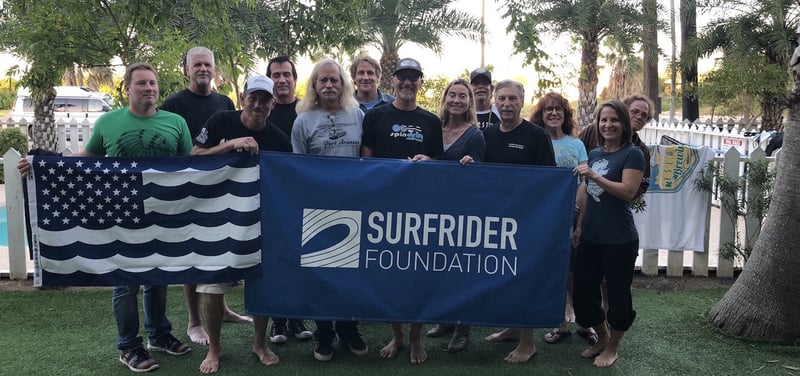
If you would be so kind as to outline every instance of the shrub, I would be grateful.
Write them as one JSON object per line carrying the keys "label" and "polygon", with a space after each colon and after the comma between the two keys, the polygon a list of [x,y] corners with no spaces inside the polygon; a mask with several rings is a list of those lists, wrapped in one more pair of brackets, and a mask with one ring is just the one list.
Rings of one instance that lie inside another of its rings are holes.
{"label": "shrub", "polygon": [[[26,136],[17,128],[8,128],[0,130],[0,154],[4,155],[9,149],[13,148],[23,155],[27,154],[28,150],[28,141]],[[4,173],[2,164],[0,164],[0,184],[4,184]]]}

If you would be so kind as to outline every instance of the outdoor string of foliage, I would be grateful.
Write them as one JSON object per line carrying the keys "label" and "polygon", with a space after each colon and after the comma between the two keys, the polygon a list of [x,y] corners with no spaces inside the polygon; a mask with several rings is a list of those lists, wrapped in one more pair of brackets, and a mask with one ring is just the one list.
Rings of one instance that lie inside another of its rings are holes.
{"label": "outdoor string of foliage", "polygon": [[[714,193],[715,197],[720,199],[720,205],[728,215],[728,219],[736,229],[734,242],[727,242],[720,245],[719,254],[726,259],[731,260],[740,256],[745,262],[749,259],[754,244],[759,235],[770,204],[776,175],[776,171],[769,169],[769,163],[766,159],[745,161],[745,174],[737,178],[732,178],[726,175],[719,165],[713,163],[709,164],[708,172],[700,178],[695,181],[696,188],[701,191]],[[742,243],[742,235],[738,230],[738,219],[746,216],[750,216],[758,220],[757,226],[753,226],[752,233],[746,233],[746,243]],[[717,191],[713,188],[713,180],[717,180]]]}
{"label": "outdoor string of foliage", "polygon": [[[0,155],[4,155],[9,149],[13,148],[23,155],[27,154],[28,150],[28,143],[26,135],[22,133],[19,128],[8,128],[0,130]],[[0,164],[0,184],[4,184],[4,172],[2,164]]]}

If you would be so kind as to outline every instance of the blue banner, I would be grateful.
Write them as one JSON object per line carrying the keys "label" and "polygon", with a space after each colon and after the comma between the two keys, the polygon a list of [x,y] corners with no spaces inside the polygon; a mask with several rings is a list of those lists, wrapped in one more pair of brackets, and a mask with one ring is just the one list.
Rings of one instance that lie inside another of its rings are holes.
{"label": "blue banner", "polygon": [[575,179],[570,170],[561,168],[479,164],[463,167],[454,162],[343,158],[261,153],[262,275],[246,280],[246,308],[252,315],[337,320],[463,323],[488,326],[533,327],[555,327],[563,320],[572,220],[576,189]]}

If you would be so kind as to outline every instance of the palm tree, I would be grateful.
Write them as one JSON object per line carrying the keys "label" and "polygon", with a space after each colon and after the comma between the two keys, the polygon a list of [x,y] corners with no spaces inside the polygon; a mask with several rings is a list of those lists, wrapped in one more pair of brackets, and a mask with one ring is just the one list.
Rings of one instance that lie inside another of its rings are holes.
{"label": "palm tree", "polygon": [[682,60],[689,61],[697,57],[707,56],[717,51],[724,52],[723,61],[728,61],[733,64],[741,64],[742,59],[762,61],[759,65],[748,67],[751,73],[743,78],[752,85],[743,84],[743,87],[754,87],[754,91],[749,93],[759,98],[762,110],[762,130],[771,130],[779,128],[783,121],[783,111],[786,107],[786,98],[788,91],[790,76],[787,72],[789,62],[797,42],[794,38],[795,31],[800,23],[800,7],[795,0],[749,0],[745,1],[721,1],[726,7],[726,16],[709,24],[703,32],[697,37],[696,44],[684,49]]}
{"label": "palm tree", "polygon": [[800,192],[797,188],[800,183],[800,178],[794,169],[800,162],[800,48],[794,48],[794,57],[790,62],[794,81],[791,93],[788,97],[790,118],[785,131],[783,148],[780,155],[780,167],[777,172],[772,199],[761,233],[745,268],[723,298],[708,312],[707,317],[712,324],[728,334],[752,340],[791,342],[800,338],[800,316],[796,313],[800,304],[800,274],[791,266],[800,264],[800,232],[795,230],[800,227]]}
{"label": "palm tree", "polygon": [[597,103],[598,63],[599,47],[604,38],[611,37],[618,42],[621,49],[627,53],[631,52],[635,43],[640,41],[642,24],[644,17],[639,7],[642,2],[629,0],[540,0],[536,1],[524,0],[511,0],[506,2],[507,9],[504,17],[510,20],[507,30],[515,34],[515,51],[526,54],[526,63],[534,62],[536,70],[549,70],[543,62],[548,60],[548,48],[553,42],[542,39],[547,36],[556,36],[567,34],[578,40],[581,45],[581,65],[579,79],[579,113],[578,120],[581,127],[587,126],[591,123]]}
{"label": "palm tree", "polygon": [[642,92],[643,88],[643,63],[642,59],[630,53],[620,50],[613,40],[609,39],[605,45],[611,49],[611,53],[605,54],[605,60],[611,65],[612,69],[608,85],[610,98],[621,99],[629,95]]}
{"label": "palm tree", "polygon": [[365,35],[374,38],[372,43],[381,51],[380,65],[383,73],[380,84],[385,91],[390,87],[389,81],[395,64],[399,59],[398,52],[401,46],[409,42],[418,44],[437,53],[442,52],[442,36],[456,36],[472,40],[479,40],[483,27],[480,19],[472,16],[467,13],[449,8],[455,0],[366,0],[365,4],[366,16],[364,25]]}

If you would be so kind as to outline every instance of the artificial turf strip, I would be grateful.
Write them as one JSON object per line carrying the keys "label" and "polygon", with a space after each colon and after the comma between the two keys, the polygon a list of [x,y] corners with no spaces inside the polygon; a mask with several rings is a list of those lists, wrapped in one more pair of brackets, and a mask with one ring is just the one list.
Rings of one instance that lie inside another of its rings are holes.
{"label": "artificial turf strip", "polygon": [[[800,375],[800,346],[755,343],[727,337],[706,324],[702,315],[724,294],[724,289],[660,292],[652,290],[634,289],[634,304],[638,314],[637,320],[625,337],[618,362],[610,369],[597,369],[577,355],[587,345],[579,336],[573,335],[556,345],[547,345],[541,340],[544,330],[537,330],[535,336],[538,352],[532,361],[524,364],[505,364],[502,359],[514,347],[514,343],[487,344],[482,338],[495,328],[473,328],[471,344],[466,352],[454,355],[443,352],[449,338],[423,339],[430,361],[420,365],[409,365],[407,348],[394,360],[381,359],[378,355],[379,348],[390,339],[390,326],[382,323],[362,323],[360,329],[370,348],[369,355],[358,357],[336,347],[333,362],[321,363],[313,359],[314,341],[298,341],[292,337],[286,345],[271,347],[281,358],[281,364],[270,367],[261,366],[251,353],[252,325],[226,323],[223,327],[223,355],[220,375],[381,375],[493,375]],[[69,289],[61,291],[30,291],[0,292],[0,375],[132,375],[118,360],[115,345],[115,326],[111,310],[111,289]],[[154,354],[161,366],[156,375],[197,375],[200,362],[205,355],[205,347],[195,345],[189,355],[175,357],[160,353]],[[171,287],[169,293],[168,316],[173,322],[173,334],[185,341],[186,311],[181,287]],[[227,299],[233,310],[243,311],[242,288],[229,294]]]}

